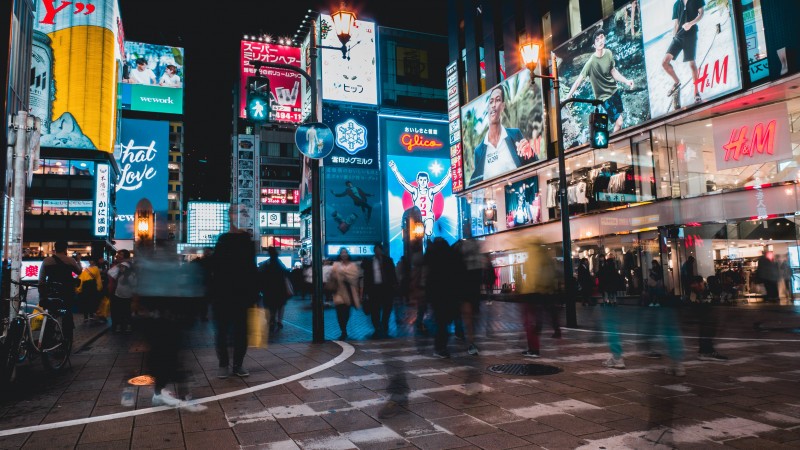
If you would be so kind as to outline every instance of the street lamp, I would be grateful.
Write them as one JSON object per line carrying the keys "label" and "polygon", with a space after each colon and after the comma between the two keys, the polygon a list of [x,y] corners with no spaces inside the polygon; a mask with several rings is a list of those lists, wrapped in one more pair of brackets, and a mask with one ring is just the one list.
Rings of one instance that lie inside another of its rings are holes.
{"label": "street lamp", "polygon": [[334,29],[339,40],[344,47],[351,37],[351,29],[355,22],[356,18],[354,13],[342,10],[336,12],[331,16],[334,23]]}
{"label": "street lamp", "polygon": [[555,54],[551,52],[551,75],[535,75],[534,71],[539,61],[540,43],[528,42],[519,46],[522,59],[529,70],[531,85],[535,85],[535,78],[539,78],[551,80],[553,84],[557,143],[556,149],[558,158],[559,176],[559,189],[562,232],[562,246],[564,278],[566,295],[566,322],[569,327],[577,327],[575,296],[576,294],[573,273],[571,242],[571,232],[569,224],[569,208],[568,204],[563,135],[561,125],[561,107],[571,102],[589,103],[595,105],[602,103],[595,100],[587,100],[571,98],[562,103],[560,99],[559,84]]}

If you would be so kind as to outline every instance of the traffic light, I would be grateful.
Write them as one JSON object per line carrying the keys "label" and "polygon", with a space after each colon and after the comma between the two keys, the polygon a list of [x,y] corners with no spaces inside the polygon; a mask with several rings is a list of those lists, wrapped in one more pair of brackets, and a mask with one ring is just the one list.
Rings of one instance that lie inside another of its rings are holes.
{"label": "traffic light", "polygon": [[595,112],[590,114],[589,120],[590,130],[590,140],[592,148],[608,148],[608,139],[609,135],[608,126],[608,115],[605,113]]}
{"label": "traffic light", "polygon": [[247,78],[247,92],[246,111],[247,119],[259,123],[268,121],[271,110],[270,105],[270,87],[268,78],[252,76]]}

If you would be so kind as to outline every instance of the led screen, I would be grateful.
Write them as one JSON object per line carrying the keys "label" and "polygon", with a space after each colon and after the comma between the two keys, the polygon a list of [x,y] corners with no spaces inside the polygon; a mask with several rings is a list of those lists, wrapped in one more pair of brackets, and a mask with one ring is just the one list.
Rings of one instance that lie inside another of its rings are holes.
{"label": "led screen", "polygon": [[[321,51],[322,83],[322,98],[325,100],[372,105],[376,105],[378,101],[376,54],[376,41],[375,24],[371,22],[356,20],[351,30],[351,36],[347,44],[347,52],[344,58],[341,50],[336,49],[324,48]],[[331,17],[324,14],[320,16],[318,26],[320,38],[319,45],[340,48],[342,45],[334,30]]]}
{"label": "led screen", "polygon": [[183,110],[184,62],[184,48],[136,42],[126,41],[122,83],[120,85],[120,108],[139,111],[182,114]]}
{"label": "led screen", "polygon": [[[270,98],[271,110],[270,121],[298,123],[302,121],[302,102],[301,87],[303,83],[302,76],[289,70],[261,67],[260,74],[268,78],[270,83]],[[251,41],[241,41],[240,90],[240,117],[246,117],[245,109],[247,82],[247,77],[256,75],[256,68],[250,64],[251,60],[274,63],[288,64],[299,68],[301,64],[300,58],[301,49],[296,47]]]}

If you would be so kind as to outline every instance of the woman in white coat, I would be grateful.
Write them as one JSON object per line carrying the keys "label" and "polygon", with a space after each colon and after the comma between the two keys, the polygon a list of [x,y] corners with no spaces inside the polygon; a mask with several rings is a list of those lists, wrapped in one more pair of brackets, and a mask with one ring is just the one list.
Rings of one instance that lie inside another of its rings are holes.
{"label": "woman in white coat", "polygon": [[339,340],[343,340],[347,339],[347,324],[349,320],[351,305],[358,309],[361,307],[360,298],[360,288],[359,284],[361,275],[359,266],[351,261],[349,253],[346,248],[341,248],[338,259],[333,265],[331,272],[331,277],[335,280],[336,286],[333,293],[333,302],[335,306],[341,334]]}

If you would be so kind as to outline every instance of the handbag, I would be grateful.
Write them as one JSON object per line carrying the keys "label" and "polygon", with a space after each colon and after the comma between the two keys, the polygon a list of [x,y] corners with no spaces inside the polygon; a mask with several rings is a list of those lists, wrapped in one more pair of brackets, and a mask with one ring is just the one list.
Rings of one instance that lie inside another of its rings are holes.
{"label": "handbag", "polygon": [[248,347],[263,348],[268,348],[269,328],[269,310],[261,307],[251,307],[247,309],[247,319]]}
{"label": "handbag", "polygon": [[288,277],[284,276],[285,287],[286,297],[289,298],[293,297],[295,294],[293,286],[291,282],[288,278]]}
{"label": "handbag", "polygon": [[105,318],[109,318],[110,312],[110,300],[108,296],[104,296],[100,302],[96,314],[98,317]]}

